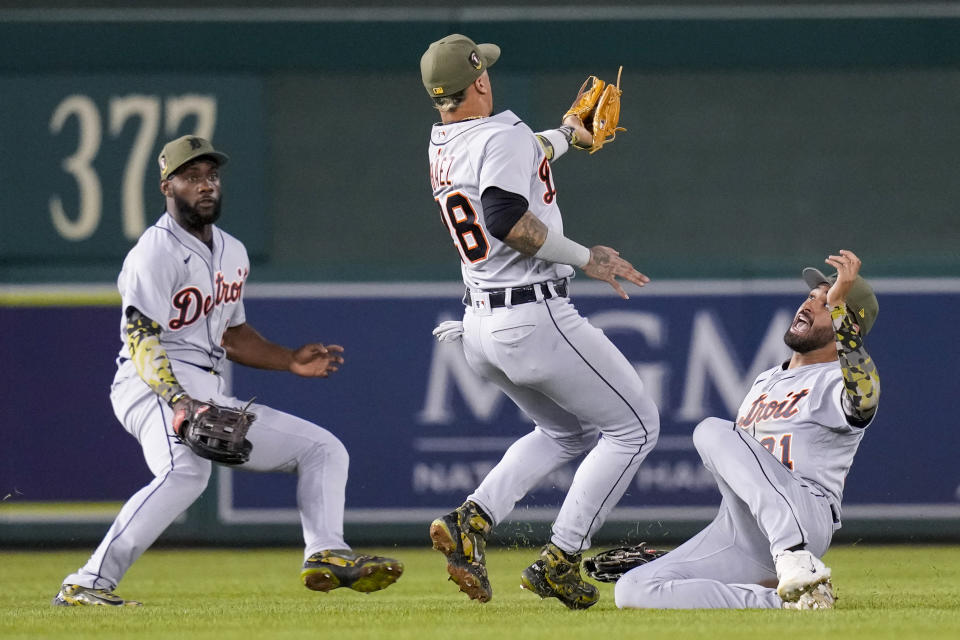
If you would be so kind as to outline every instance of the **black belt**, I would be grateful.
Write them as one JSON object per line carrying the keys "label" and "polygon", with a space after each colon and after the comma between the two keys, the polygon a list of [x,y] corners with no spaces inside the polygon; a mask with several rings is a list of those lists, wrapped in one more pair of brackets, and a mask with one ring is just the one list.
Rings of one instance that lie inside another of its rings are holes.
{"label": "black belt", "polygon": [[[554,297],[547,283],[538,283],[530,285],[510,288],[511,296],[511,305],[518,305],[537,301],[537,289],[541,291],[542,299],[549,299]],[[506,306],[506,297],[507,289],[495,289],[482,291],[489,294],[490,308],[497,308]],[[567,280],[561,280],[553,282],[553,288],[556,292],[556,297],[567,298]],[[472,306],[470,290],[466,289],[463,299],[463,305]]]}

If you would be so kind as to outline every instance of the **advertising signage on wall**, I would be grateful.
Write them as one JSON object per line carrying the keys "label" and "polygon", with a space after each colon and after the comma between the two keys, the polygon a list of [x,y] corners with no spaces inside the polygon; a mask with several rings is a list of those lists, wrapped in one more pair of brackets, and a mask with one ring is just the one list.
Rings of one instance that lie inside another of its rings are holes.
{"label": "advertising signage on wall", "polygon": [[[533,425],[499,390],[473,374],[456,344],[437,344],[430,332],[437,323],[462,314],[457,284],[250,285],[246,301],[247,320],[270,338],[291,346],[314,340],[344,345],[346,364],[328,380],[307,379],[237,366],[228,371],[234,394],[301,416],[329,429],[343,441],[351,455],[346,518],[348,523],[421,523],[460,503],[515,440]],[[713,515],[720,497],[691,443],[692,428],[705,416],[732,419],[755,374],[788,356],[781,336],[806,292],[798,280],[656,282],[624,301],[594,283],[575,281],[572,286],[574,304],[612,339],[637,369],[661,411],[661,436],[610,520],[707,519]],[[8,422],[27,415],[31,424],[12,431],[0,470],[0,486],[18,503],[122,501],[150,479],[139,449],[113,417],[107,396],[119,340],[117,307],[0,307],[0,320],[6,334],[26,337],[5,343],[6,358],[18,366],[5,368],[3,383],[20,390],[5,403]],[[915,335],[916,309],[926,309],[924,336],[949,336],[948,323],[960,313],[960,281],[953,280],[876,281],[881,312],[867,343],[884,384],[879,411],[863,442],[845,486],[844,518],[936,518],[959,513],[960,481],[953,459],[960,437],[944,423],[942,404],[930,400],[930,381],[938,380],[937,397],[955,398],[960,384],[937,340]],[[216,475],[217,520],[230,525],[296,523],[295,477],[278,474],[256,474],[223,468]],[[551,520],[571,479],[573,466],[561,467],[519,505],[509,519],[517,521]],[[42,340],[66,322],[87,340],[60,343]],[[65,468],[88,479],[81,483],[62,483]],[[50,389],[58,392],[55,406],[50,406]],[[42,380],[44,384],[23,385],[22,380]]]}

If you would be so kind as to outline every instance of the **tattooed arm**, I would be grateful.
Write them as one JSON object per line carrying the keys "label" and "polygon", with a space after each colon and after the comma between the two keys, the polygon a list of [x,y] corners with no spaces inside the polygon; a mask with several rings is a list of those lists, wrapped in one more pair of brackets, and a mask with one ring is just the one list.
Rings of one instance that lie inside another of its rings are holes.
{"label": "tattooed arm", "polygon": [[570,241],[561,234],[548,229],[544,223],[531,212],[527,210],[513,226],[503,239],[508,246],[525,255],[538,257],[550,262],[557,262],[579,266],[587,276],[606,282],[624,299],[629,297],[615,278],[619,277],[642,287],[649,282],[649,278],[636,270],[629,262],[619,257],[619,252],[609,247],[598,245],[588,249]]}
{"label": "tattooed arm", "polygon": [[844,390],[842,401],[844,412],[851,424],[864,427],[873,417],[877,409],[880,392],[880,382],[876,366],[864,347],[862,338],[847,312],[845,303],[832,308],[831,315],[835,331],[837,352],[844,381]]}
{"label": "tattooed arm", "polygon": [[127,310],[127,321],[125,327],[127,343],[132,359],[140,377],[164,400],[172,407],[178,401],[188,396],[176,378],[167,355],[160,343],[160,327],[158,323],[145,316],[133,306]]}

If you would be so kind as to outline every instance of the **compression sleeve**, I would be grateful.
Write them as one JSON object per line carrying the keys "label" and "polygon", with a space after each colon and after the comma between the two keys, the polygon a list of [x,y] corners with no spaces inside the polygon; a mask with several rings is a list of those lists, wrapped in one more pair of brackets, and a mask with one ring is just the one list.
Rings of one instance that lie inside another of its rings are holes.
{"label": "compression sleeve", "polygon": [[553,161],[560,158],[569,148],[572,145],[576,144],[576,135],[572,126],[564,125],[557,129],[545,130],[535,134],[539,143],[543,149],[548,161]]}
{"label": "compression sleeve", "polygon": [[516,223],[530,207],[526,198],[521,195],[504,190],[497,187],[489,187],[481,194],[481,201],[486,229],[498,240],[503,241]]}
{"label": "compression sleeve", "polygon": [[164,349],[160,344],[160,325],[144,315],[132,305],[127,311],[127,321],[125,327],[126,338],[131,357],[141,379],[171,406],[187,394],[174,375],[171,364]]}
{"label": "compression sleeve", "polygon": [[844,392],[842,398],[842,404],[845,414],[852,424],[865,426],[873,417],[877,410],[880,392],[880,381],[876,366],[864,347],[862,338],[847,312],[846,305],[842,304],[830,310],[835,332],[836,346],[844,383]]}

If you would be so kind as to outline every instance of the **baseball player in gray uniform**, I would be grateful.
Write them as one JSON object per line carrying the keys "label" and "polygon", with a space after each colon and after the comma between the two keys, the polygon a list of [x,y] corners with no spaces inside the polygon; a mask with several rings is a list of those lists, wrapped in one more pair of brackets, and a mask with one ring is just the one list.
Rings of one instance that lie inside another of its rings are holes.
{"label": "baseball player in gray uniform", "polygon": [[[227,360],[258,368],[289,371],[304,377],[327,377],[343,363],[342,346],[313,343],[292,350],[268,341],[246,322],[242,296],[250,267],[244,244],[215,225],[221,209],[221,168],[228,159],[204,139],[186,135],[166,144],[159,157],[161,191],[166,199],[166,213],[144,233],[126,257],[117,283],[122,297],[121,348],[110,397],[117,419],[140,444],[154,479],[126,502],[100,545],[82,568],[65,578],[53,605],[138,605],[112,593],[131,565],[186,508],[202,495],[214,465],[179,441],[175,414],[192,399],[236,408],[245,404],[227,393],[222,374]],[[300,578],[309,589],[325,591],[344,586],[368,593],[391,585],[402,574],[403,565],[392,559],[353,553],[343,539],[344,495],[348,469],[348,451],[332,433],[312,423],[260,404],[248,407],[257,418],[247,437],[253,446],[248,461],[237,467],[248,471],[297,473],[297,497],[305,543],[305,560]]]}
{"label": "baseball player in gray uniform", "polygon": [[860,442],[877,409],[880,387],[876,368],[862,341],[873,325],[879,309],[875,295],[859,273],[861,262],[851,251],[842,250],[826,259],[838,272],[828,277],[814,267],[803,270],[803,278],[811,290],[787,331],[784,342],[794,351],[790,360],[759,375],[741,405],[735,422],[710,417],[697,425],[692,439],[706,467],[715,475],[722,497],[719,514],[707,528],[673,551],[620,577],[615,587],[616,604],[622,608],[776,608],[809,609],[832,608],[834,600],[830,571],[821,560],[841,522],[841,504],[844,482]]}
{"label": "baseball player in gray uniform", "polygon": [[607,282],[624,298],[628,297],[616,278],[642,286],[650,280],[608,246],[584,247],[565,237],[550,165],[574,144],[589,146],[593,138],[577,119],[566,119],[564,127],[536,134],[510,110],[493,115],[493,97],[488,68],[499,58],[499,47],[454,34],[431,44],[421,59],[422,81],[443,121],[432,128],[428,153],[432,188],[443,221],[460,256],[466,292],[464,321],[443,323],[434,332],[441,341],[461,339],[467,361],[476,373],[497,384],[535,423],[533,431],[515,442],[462,506],[430,524],[432,545],[446,556],[449,575],[470,598],[485,602],[493,596],[485,565],[485,542],[490,529],[509,515],[516,502],[559,466],[586,452],[553,526],[551,540],[521,578],[522,586],[543,597],[555,597],[571,608],[587,608],[598,601],[597,588],[580,577],[580,557],[658,439],[659,414],[634,368],[605,335],[580,315],[570,300],[568,286],[576,266],[589,276]]}

